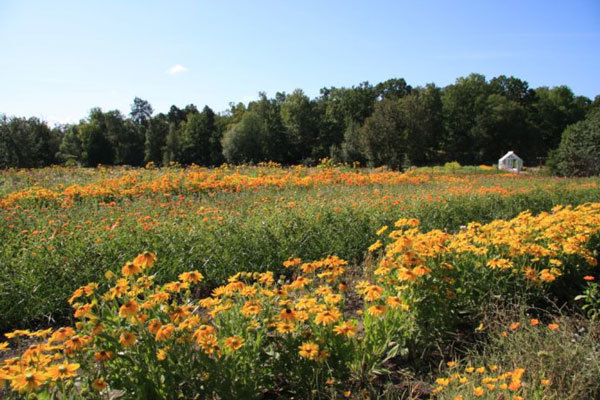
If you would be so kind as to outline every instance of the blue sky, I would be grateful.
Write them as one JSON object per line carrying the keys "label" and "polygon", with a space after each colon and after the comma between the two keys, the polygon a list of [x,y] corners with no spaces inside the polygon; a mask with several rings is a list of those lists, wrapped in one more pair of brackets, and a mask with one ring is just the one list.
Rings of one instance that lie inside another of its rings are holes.
{"label": "blue sky", "polygon": [[172,103],[181,107],[193,102],[200,108],[207,104],[217,112],[227,109],[229,102],[250,101],[262,90],[270,94],[302,88],[312,98],[325,86],[351,86],[364,81],[375,83],[394,77],[402,77],[414,86],[432,82],[444,86],[472,72],[479,72],[490,78],[499,74],[512,75],[528,81],[531,87],[567,84],[577,94],[593,97],[600,93],[600,1],[459,1],[391,1],[310,1],[143,1],[139,0],[103,1],[34,1],[0,0],[0,114],[41,117],[51,122],[74,122],[86,116],[90,108],[117,109],[127,113],[135,95],[148,100],[157,112],[167,111]]}

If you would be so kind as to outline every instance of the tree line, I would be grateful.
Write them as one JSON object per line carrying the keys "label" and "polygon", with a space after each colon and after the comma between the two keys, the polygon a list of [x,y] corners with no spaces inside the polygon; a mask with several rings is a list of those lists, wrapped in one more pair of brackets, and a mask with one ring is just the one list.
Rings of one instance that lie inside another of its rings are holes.
{"label": "tree line", "polygon": [[397,169],[413,165],[430,165],[453,161],[468,165],[491,164],[509,150],[513,150],[525,160],[526,165],[538,165],[552,152],[555,167],[561,163],[556,157],[566,127],[585,119],[600,107],[600,95],[594,100],[574,94],[567,86],[530,88],[526,81],[502,75],[488,81],[482,74],[470,74],[443,88],[431,84],[414,88],[403,79],[391,79],[374,85],[366,82],[350,87],[322,88],[318,97],[310,99],[300,88],[288,94],[279,92],[271,98],[261,91],[256,101],[232,104],[226,112],[216,113],[207,105],[201,110],[192,104],[181,108],[173,105],[168,112],[155,114],[151,105],[145,100],[135,98],[128,116],[117,110],[105,112],[95,107],[79,123],[51,127],[39,118],[0,117],[0,168],[14,167],[27,168],[66,163],[86,166],[107,165],[167,165],[174,162],[184,165],[216,166],[224,163],[245,163],[275,161],[284,164],[314,164],[321,158],[330,157],[336,161],[372,166],[385,165]]}

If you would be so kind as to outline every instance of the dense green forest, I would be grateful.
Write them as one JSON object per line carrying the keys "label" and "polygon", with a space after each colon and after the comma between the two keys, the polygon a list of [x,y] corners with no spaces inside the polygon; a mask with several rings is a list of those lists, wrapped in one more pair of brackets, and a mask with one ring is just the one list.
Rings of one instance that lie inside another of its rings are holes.
{"label": "dense green forest", "polygon": [[[261,91],[257,100],[247,104],[231,102],[229,110],[218,114],[206,105],[201,111],[193,104],[180,108],[173,105],[168,112],[155,114],[149,102],[135,97],[128,117],[117,110],[105,112],[94,107],[87,117],[76,124],[51,127],[41,119],[0,116],[0,168],[14,167],[29,168],[63,163],[87,166],[106,165],[165,165],[173,163],[215,166],[225,162],[234,163],[274,161],[284,164],[313,164],[325,156],[340,161],[370,166],[389,165],[392,169],[457,161],[462,164],[492,164],[508,150],[513,150],[523,158],[528,166],[539,165],[547,160],[556,172],[566,172],[573,157],[565,147],[574,141],[577,148],[590,129],[598,129],[600,95],[593,100],[575,95],[567,86],[530,88],[524,80],[502,75],[488,81],[482,74],[472,74],[457,79],[455,83],[442,88],[430,83],[423,87],[412,87],[403,79],[390,79],[375,85],[365,82],[349,88],[322,88],[318,97],[310,99],[300,88],[289,94],[278,92],[273,99]],[[588,159],[598,160],[597,149],[588,150]],[[583,175],[591,173],[583,167],[574,173]],[[580,126],[566,129],[577,122]]]}

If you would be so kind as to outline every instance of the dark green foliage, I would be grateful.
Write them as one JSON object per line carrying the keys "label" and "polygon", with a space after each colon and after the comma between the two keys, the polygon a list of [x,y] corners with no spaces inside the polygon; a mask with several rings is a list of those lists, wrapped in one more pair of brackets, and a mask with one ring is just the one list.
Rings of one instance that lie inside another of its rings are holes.
{"label": "dark green foliage", "polygon": [[563,134],[561,142],[557,150],[552,153],[549,164],[554,172],[560,175],[567,176],[588,176],[600,174],[600,109],[592,111],[585,120],[581,121],[569,126]]}
{"label": "dark green foliage", "polygon": [[58,151],[62,133],[59,129],[51,130],[46,123],[34,117],[28,119],[22,118],[8,118],[5,116],[0,116],[0,168],[16,167],[25,168],[40,167],[50,165],[57,162],[55,156]]}

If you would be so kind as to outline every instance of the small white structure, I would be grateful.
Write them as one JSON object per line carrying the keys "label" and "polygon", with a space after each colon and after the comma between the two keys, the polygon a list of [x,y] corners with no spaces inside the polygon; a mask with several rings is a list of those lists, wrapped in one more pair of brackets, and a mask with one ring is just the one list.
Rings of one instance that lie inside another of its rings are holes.
{"label": "small white structure", "polygon": [[514,172],[520,172],[523,167],[523,160],[519,157],[512,151],[510,151],[503,156],[503,157],[499,159],[498,164],[498,168],[502,170],[506,170]]}

